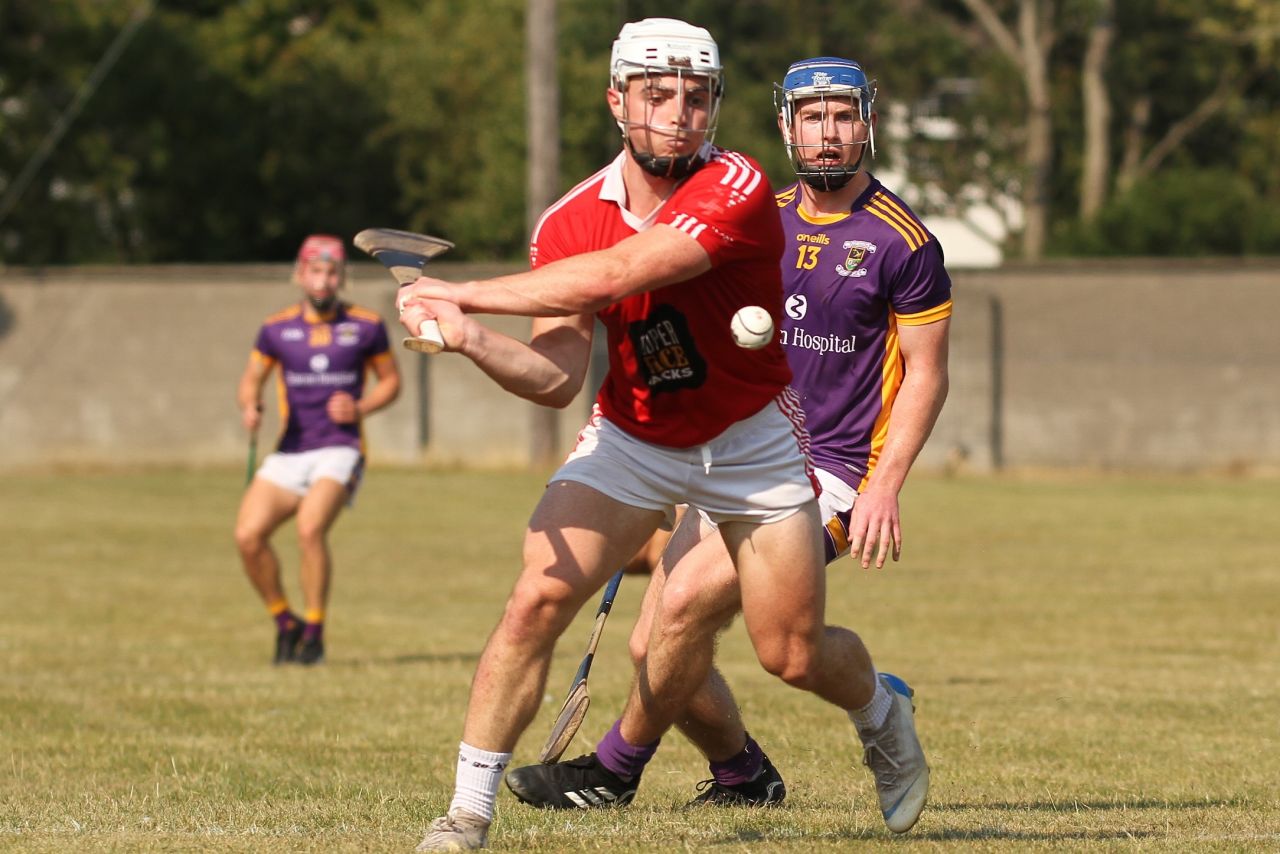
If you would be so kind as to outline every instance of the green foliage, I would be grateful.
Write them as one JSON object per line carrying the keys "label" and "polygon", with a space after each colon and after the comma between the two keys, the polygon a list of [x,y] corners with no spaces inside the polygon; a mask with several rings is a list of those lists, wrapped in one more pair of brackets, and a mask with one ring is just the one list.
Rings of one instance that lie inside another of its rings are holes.
{"label": "green foliage", "polygon": [[[380,223],[439,233],[458,242],[457,258],[521,258],[525,244],[524,0],[242,0],[232,3],[193,0],[160,3],[0,227],[0,261],[23,264],[140,261],[284,260],[309,231],[350,233]],[[824,53],[856,57],[880,83],[879,165],[905,166],[912,180],[926,186],[924,212],[948,211],[952,198],[1007,192],[1023,179],[1024,82],[1011,61],[994,48],[959,0],[615,0],[558,0],[562,188],[568,188],[615,156],[619,138],[603,102],[610,42],[623,21],[658,15],[679,16],[712,29],[725,59],[727,90],[717,141],[755,156],[778,187],[794,180],[777,137],[771,86],[793,60]],[[1138,180],[1160,187],[1182,182],[1163,173],[1200,166],[1242,175],[1262,215],[1280,204],[1280,160],[1273,155],[1280,128],[1280,80],[1274,73],[1280,6],[1255,0],[1136,0],[1117,4],[1117,37],[1107,74],[1113,107],[1112,158],[1118,170],[1129,138],[1139,159],[1198,104],[1224,85],[1231,91],[1211,121],[1193,131]],[[0,194],[10,187],[123,27],[138,2],[0,0]],[[1124,252],[1091,237],[1107,230],[1075,226],[1082,140],[1078,74],[1090,17],[1086,0],[1056,3],[1052,65],[1055,141],[1050,206],[1061,251]],[[917,117],[932,103],[958,122],[960,137],[940,140],[909,121],[907,137],[891,143],[884,121],[896,106]],[[1273,216],[1262,216],[1208,243],[1209,251],[1274,252]],[[1157,209],[1116,198],[1125,217],[1156,218],[1138,231],[1167,236]],[[1149,104],[1147,123],[1128,136],[1135,109]],[[1015,3],[994,6],[1012,27]],[[1122,243],[1148,246],[1156,237]]]}
{"label": "green foliage", "polygon": [[1280,203],[1262,198],[1248,180],[1232,170],[1184,168],[1164,171],[1135,185],[1131,191],[1112,200],[1091,224],[1063,227],[1056,240],[1055,253],[1065,255],[1160,256],[1251,255],[1280,253]]}

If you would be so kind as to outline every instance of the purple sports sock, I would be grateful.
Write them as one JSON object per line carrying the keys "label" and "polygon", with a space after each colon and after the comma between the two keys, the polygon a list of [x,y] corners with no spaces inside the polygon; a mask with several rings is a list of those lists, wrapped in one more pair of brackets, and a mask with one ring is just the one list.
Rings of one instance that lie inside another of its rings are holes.
{"label": "purple sports sock", "polygon": [[321,639],[323,630],[323,623],[309,623],[305,624],[302,637],[304,642],[313,642]]}
{"label": "purple sports sock", "polygon": [[733,786],[749,782],[758,776],[762,768],[764,755],[756,741],[746,733],[746,743],[742,751],[725,761],[713,761],[709,763],[712,774],[716,781],[722,785]]}
{"label": "purple sports sock", "polygon": [[300,623],[300,619],[290,611],[286,609],[273,617],[276,623],[278,632],[283,632],[291,630]]}
{"label": "purple sports sock", "polygon": [[621,720],[619,719],[598,744],[596,753],[600,762],[605,768],[625,781],[630,781],[640,776],[648,762],[657,750],[660,739],[647,745],[635,746],[627,742],[620,733]]}

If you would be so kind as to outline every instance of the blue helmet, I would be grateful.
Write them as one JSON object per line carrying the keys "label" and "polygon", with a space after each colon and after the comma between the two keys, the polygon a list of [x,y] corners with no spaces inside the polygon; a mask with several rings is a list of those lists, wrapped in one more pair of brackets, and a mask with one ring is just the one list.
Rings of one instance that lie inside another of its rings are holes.
{"label": "blue helmet", "polygon": [[[782,84],[775,84],[775,104],[781,117],[785,145],[797,176],[818,191],[834,191],[846,185],[859,170],[868,148],[874,158],[874,133],[871,119],[876,90],[874,81],[869,81],[861,66],[855,61],[833,57],[817,57],[794,63],[789,67]],[[853,105],[866,128],[866,137],[853,143],[865,145],[856,162],[831,166],[817,166],[805,163],[794,133],[795,106],[797,102],[814,98],[847,101]]]}

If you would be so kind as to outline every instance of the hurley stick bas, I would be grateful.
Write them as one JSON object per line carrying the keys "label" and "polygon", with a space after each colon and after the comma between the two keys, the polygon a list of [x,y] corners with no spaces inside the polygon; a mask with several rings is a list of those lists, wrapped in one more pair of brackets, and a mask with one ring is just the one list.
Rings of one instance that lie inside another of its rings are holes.
{"label": "hurley stick bas", "polygon": [[591,633],[586,653],[575,675],[571,688],[539,757],[543,764],[552,764],[558,761],[573,739],[585,718],[590,701],[587,679],[604,626],[624,573],[620,570],[609,581],[604,591]]}
{"label": "hurley stick bas", "polygon": [[[423,267],[427,261],[455,247],[452,242],[427,235],[387,228],[371,228],[360,231],[353,239],[356,247],[369,254],[385,266],[400,285],[410,284],[421,276]],[[417,336],[403,339],[403,347],[425,353],[439,353],[444,347],[444,340],[437,321],[430,319],[422,323]]]}

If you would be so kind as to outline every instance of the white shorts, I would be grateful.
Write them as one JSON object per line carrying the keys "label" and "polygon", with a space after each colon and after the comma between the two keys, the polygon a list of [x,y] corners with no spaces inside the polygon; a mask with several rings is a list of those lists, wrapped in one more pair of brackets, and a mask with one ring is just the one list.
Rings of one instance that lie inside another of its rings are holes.
{"label": "white shorts", "polygon": [[827,564],[849,551],[849,528],[852,510],[857,496],[856,490],[849,484],[823,469],[817,469],[816,473],[822,488],[822,494],[819,500],[820,517],[823,521]]}
{"label": "white shorts", "polygon": [[358,449],[344,446],[335,446],[299,452],[273,452],[265,458],[255,475],[287,490],[304,497],[316,481],[323,478],[337,481],[348,489],[348,504],[353,500],[361,479],[363,468],[363,456]]}
{"label": "white shorts", "polygon": [[[852,486],[823,469],[816,469],[815,473],[822,490],[818,500],[820,517],[824,525],[824,544],[827,564],[849,551],[850,544],[848,533],[852,509],[858,494]],[[716,527],[715,521],[706,514],[699,512],[705,525],[703,529],[704,535]]]}
{"label": "white shorts", "polygon": [[583,483],[626,505],[665,511],[669,527],[677,504],[686,503],[714,521],[776,522],[789,516],[814,499],[818,491],[807,449],[808,439],[798,407],[792,406],[785,393],[758,413],[735,424],[705,444],[685,449],[660,446],[636,439],[603,417],[597,407],[578,439],[577,445],[551,480]]}

